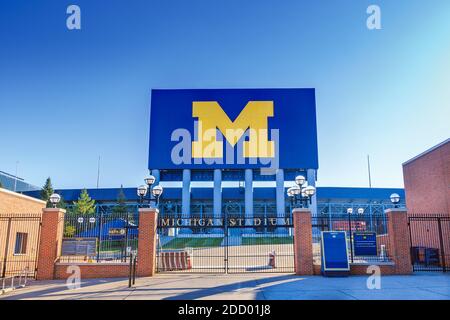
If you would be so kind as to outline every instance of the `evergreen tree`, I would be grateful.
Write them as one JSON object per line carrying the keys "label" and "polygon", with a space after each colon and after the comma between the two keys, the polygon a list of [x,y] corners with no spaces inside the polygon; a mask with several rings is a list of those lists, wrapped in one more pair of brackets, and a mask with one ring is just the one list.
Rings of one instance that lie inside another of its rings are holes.
{"label": "evergreen tree", "polygon": [[57,206],[58,208],[65,209],[68,211],[67,206],[67,204],[62,196],[59,197],[61,197],[60,200],[59,204]]}
{"label": "evergreen tree", "polygon": [[48,177],[44,185],[41,190],[41,199],[47,202],[47,208],[53,207],[49,200],[50,197],[54,192],[51,181],[51,179],[52,178]]}
{"label": "evergreen tree", "polygon": [[121,187],[118,193],[116,204],[117,205],[113,207],[112,212],[115,213],[123,213],[127,212],[126,199],[123,189],[123,188],[122,184]]}
{"label": "evergreen tree", "polygon": [[91,214],[95,213],[95,200],[91,199],[86,189],[83,189],[77,201],[74,202],[73,211],[74,213],[81,214]]}
{"label": "evergreen tree", "polygon": [[3,188],[3,185],[1,181],[0,182],[0,188]]}

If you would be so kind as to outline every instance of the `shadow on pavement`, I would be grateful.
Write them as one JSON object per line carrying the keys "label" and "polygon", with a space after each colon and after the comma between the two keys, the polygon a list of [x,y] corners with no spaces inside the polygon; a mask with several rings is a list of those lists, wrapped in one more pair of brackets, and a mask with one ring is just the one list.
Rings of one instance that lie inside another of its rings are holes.
{"label": "shadow on pavement", "polygon": [[255,288],[255,284],[259,285],[263,284],[267,284],[280,281],[292,279],[294,281],[300,281],[304,278],[295,279],[292,274],[287,275],[277,276],[258,279],[252,279],[245,281],[241,282],[241,281],[229,284],[207,288],[203,288],[192,292],[184,293],[161,299],[164,300],[191,300],[198,299],[206,297],[213,295],[236,291],[236,289],[251,289]]}
{"label": "shadow on pavement", "polygon": [[[18,289],[14,291],[10,295],[0,296],[0,300],[16,300],[34,298],[38,297],[43,298],[49,298],[55,294],[59,296],[67,295],[72,296],[77,293],[74,291],[80,289],[68,289],[66,285],[64,280],[60,280],[60,286],[48,288],[40,290],[32,290],[33,286],[44,285],[39,281],[34,281],[33,285],[30,286],[23,289]],[[126,287],[125,281],[129,280],[126,278],[109,278],[107,279],[88,279],[82,280],[81,285],[81,290],[86,288],[108,283],[120,282],[123,281]],[[84,291],[79,294],[90,294]],[[20,293],[20,290],[27,290],[26,292]],[[53,282],[48,282],[49,285],[56,281],[51,281]],[[98,291],[94,291],[96,292],[91,293],[98,293]]]}

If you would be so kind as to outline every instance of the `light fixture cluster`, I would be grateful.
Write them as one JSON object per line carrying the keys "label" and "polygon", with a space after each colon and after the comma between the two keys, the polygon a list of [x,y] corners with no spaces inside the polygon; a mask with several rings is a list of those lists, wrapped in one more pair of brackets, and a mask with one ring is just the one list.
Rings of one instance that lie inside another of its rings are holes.
{"label": "light fixture cluster", "polygon": [[290,199],[294,207],[301,207],[299,208],[307,207],[311,202],[311,197],[315,194],[316,190],[314,186],[310,186],[302,187],[306,184],[306,179],[303,175],[298,175],[295,179],[296,185],[287,189],[287,194]]}
{"label": "light fixture cluster", "polygon": [[[145,185],[140,185],[137,189],[137,196],[138,194],[140,200],[140,204],[143,205],[146,196],[148,193],[148,202],[150,206],[153,200],[155,203],[155,207],[158,207],[159,203],[159,199],[163,192],[163,187],[159,185],[153,186],[156,180],[156,178],[152,175],[151,175],[144,179]],[[147,191],[150,190],[150,192]]]}

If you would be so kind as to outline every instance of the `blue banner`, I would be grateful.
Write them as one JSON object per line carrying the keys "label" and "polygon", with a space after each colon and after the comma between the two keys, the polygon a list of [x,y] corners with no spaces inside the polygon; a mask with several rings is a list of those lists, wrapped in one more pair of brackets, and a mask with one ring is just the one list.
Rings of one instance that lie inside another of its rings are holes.
{"label": "blue banner", "polygon": [[375,232],[354,232],[353,235],[353,248],[355,256],[377,256],[377,240]]}
{"label": "blue banner", "polygon": [[346,232],[342,231],[323,231],[321,240],[322,262],[322,271],[347,271],[351,268],[349,266],[347,245]]}

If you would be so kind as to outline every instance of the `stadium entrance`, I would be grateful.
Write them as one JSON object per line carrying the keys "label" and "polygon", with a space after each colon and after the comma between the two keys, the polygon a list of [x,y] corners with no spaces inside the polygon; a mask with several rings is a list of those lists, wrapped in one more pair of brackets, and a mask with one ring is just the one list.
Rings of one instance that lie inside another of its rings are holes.
{"label": "stadium entrance", "polygon": [[203,217],[178,218],[174,217],[160,217],[158,221],[157,262],[157,272],[211,273],[242,273],[275,272],[294,273],[294,248],[292,219],[288,217],[258,217],[249,219],[225,215],[223,218]]}

